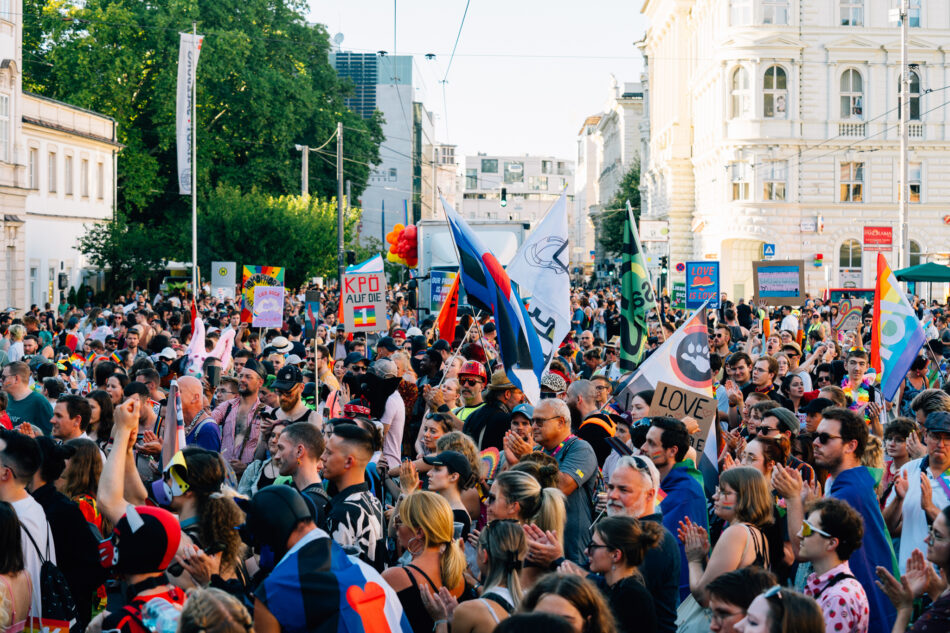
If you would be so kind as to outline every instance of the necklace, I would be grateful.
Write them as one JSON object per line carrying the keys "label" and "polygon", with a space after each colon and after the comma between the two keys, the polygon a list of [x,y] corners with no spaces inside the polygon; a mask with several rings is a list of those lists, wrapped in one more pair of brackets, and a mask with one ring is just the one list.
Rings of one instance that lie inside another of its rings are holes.
{"label": "necklace", "polygon": [[203,415],[206,417],[207,413],[205,409],[201,409],[185,427],[185,436],[189,435]]}
{"label": "necklace", "polygon": [[850,399],[852,404],[848,408],[855,411],[869,402],[869,389],[872,384],[870,378],[864,378],[860,384],[855,388],[852,387],[849,379],[846,375],[841,384],[841,388]]}

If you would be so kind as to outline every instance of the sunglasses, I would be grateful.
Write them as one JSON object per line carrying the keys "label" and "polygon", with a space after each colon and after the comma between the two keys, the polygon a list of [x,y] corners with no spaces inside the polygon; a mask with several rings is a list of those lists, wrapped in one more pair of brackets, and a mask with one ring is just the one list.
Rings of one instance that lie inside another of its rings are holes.
{"label": "sunglasses", "polygon": [[367,371],[367,367],[356,365],[358,366],[353,366],[351,370],[356,373],[364,373]]}
{"label": "sunglasses", "polygon": [[841,435],[832,435],[826,432],[822,432],[815,436],[815,440],[821,444],[825,445],[832,439],[841,439]]}
{"label": "sunglasses", "polygon": [[474,386],[478,385],[481,381],[477,379],[460,379],[459,381],[461,385],[466,386]]}
{"label": "sunglasses", "polygon": [[829,539],[834,538],[829,533],[823,530],[819,529],[815,527],[806,520],[803,521],[801,532],[803,538],[807,538],[813,534],[817,534],[825,538]]}

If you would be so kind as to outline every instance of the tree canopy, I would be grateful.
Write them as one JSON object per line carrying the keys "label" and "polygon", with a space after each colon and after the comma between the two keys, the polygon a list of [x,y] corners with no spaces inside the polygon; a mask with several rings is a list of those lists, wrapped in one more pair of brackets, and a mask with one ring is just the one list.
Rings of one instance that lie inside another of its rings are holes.
{"label": "tree canopy", "polygon": [[[81,7],[69,0],[24,0],[23,89],[109,115],[117,120],[118,140],[125,145],[118,160],[118,225],[110,234],[155,230],[163,238],[142,246],[153,250],[146,259],[186,259],[190,250],[190,199],[178,194],[175,122],[179,32],[191,32],[193,20],[204,37],[197,72],[197,185],[200,218],[220,185],[228,191],[276,197],[300,192],[300,154],[294,144],[319,147],[335,132],[338,120],[345,126],[345,154],[354,197],[364,190],[372,165],[379,162],[378,147],[383,138],[380,115],[365,120],[344,106],[353,85],[339,78],[329,61],[330,40],[324,26],[306,23],[306,0],[85,0]],[[336,194],[335,160],[311,153],[310,192],[325,200]],[[335,261],[335,244],[330,254]]]}

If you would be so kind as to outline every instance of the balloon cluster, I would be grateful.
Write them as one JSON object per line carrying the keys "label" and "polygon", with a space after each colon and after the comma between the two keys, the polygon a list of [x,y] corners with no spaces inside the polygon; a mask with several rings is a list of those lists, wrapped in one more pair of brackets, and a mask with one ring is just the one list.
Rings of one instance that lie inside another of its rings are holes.
{"label": "balloon cluster", "polygon": [[387,234],[386,239],[390,246],[387,258],[389,261],[402,264],[412,268],[416,267],[418,263],[417,246],[417,227],[414,225],[405,226],[401,224],[396,224],[391,232]]}

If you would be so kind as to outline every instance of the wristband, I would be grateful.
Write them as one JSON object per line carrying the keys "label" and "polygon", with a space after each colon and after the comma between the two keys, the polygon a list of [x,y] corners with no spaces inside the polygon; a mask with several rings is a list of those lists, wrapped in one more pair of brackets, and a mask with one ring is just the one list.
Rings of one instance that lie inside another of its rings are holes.
{"label": "wristband", "polygon": [[554,560],[551,564],[549,568],[550,571],[556,571],[559,566],[566,561],[566,558],[562,556]]}
{"label": "wristband", "polygon": [[444,403],[438,407],[437,410],[440,413],[446,413],[451,411],[450,407]]}
{"label": "wristband", "polygon": [[449,624],[447,619],[441,619],[436,621],[435,620],[432,631],[436,631],[439,625],[443,623]]}

